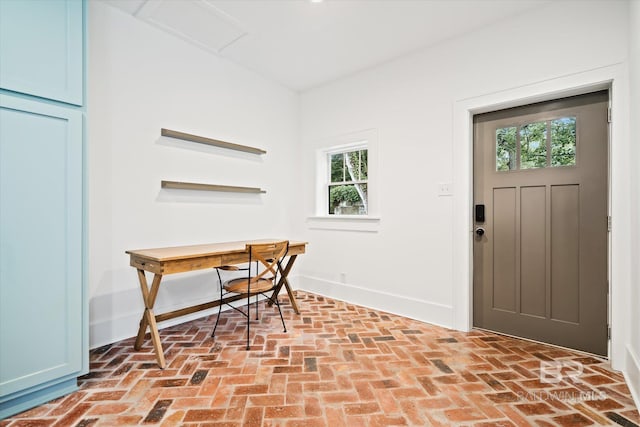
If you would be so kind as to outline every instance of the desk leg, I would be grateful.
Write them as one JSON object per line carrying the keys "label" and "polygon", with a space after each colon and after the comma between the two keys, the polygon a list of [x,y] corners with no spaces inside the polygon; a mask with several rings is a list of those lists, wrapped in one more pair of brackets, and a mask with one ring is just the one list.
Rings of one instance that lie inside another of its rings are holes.
{"label": "desk leg", "polygon": [[[283,270],[280,278],[275,288],[272,297],[276,299],[283,285],[285,286],[287,292],[292,306],[296,314],[300,314],[300,312],[294,295],[287,278],[289,273],[290,272],[297,257],[297,255],[291,255],[289,259]],[[273,303],[269,301],[269,306]]]}
{"label": "desk leg", "polygon": [[158,364],[163,370],[166,364],[154,314],[153,309],[158,292],[162,275],[155,274],[150,290],[149,288],[144,270],[138,269],[137,271],[145,308],[143,315],[141,319],[137,337],[134,345],[134,349],[139,350],[144,342],[144,337],[146,333],[147,326],[149,326],[152,341]]}

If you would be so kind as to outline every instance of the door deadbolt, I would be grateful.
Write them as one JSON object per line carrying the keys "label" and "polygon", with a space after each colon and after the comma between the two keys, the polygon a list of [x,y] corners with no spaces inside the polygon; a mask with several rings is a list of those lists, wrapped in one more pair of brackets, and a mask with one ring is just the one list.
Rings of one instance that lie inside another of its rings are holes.
{"label": "door deadbolt", "polygon": [[485,233],[485,229],[482,227],[477,227],[475,230],[476,235],[480,237],[484,235]]}

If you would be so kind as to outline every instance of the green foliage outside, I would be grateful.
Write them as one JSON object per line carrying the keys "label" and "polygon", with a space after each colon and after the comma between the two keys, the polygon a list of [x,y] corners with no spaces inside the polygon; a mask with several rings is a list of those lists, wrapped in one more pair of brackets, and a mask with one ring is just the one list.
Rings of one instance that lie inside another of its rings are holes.
{"label": "green foliage outside", "polygon": [[576,164],[576,117],[566,117],[551,121],[551,131],[552,135],[551,146],[551,166],[568,166]]}
{"label": "green foliage outside", "polygon": [[329,213],[334,214],[337,206],[344,205],[352,205],[363,206],[366,214],[367,196],[367,186],[366,182],[368,175],[368,151],[365,149],[348,152],[332,154],[330,158],[330,182],[339,185],[330,185],[329,190]]}
{"label": "green foliage outside", "polygon": [[520,169],[542,168],[546,166],[546,151],[547,129],[546,122],[531,123],[521,127],[520,132],[521,157],[520,164]]}
{"label": "green foliage outside", "polygon": [[496,130],[496,171],[505,171],[517,169],[516,158],[516,127],[508,127],[506,128],[501,128]]}
{"label": "green foliage outside", "polygon": [[496,130],[496,171],[506,171],[518,169],[517,160],[517,134],[520,138],[520,169],[543,168],[547,166],[547,128],[551,129],[551,147],[550,166],[554,167],[575,165],[576,159],[576,117],[565,117],[551,121],[531,123],[520,127],[504,127]]}
{"label": "green foliage outside", "polygon": [[[360,150],[344,153],[340,153],[331,155],[331,182],[335,183],[367,180],[368,174],[368,150]],[[348,165],[352,166],[351,174]]]}
{"label": "green foliage outside", "polygon": [[346,202],[350,204],[355,204],[360,201],[360,197],[354,185],[342,185],[330,187],[329,191],[330,213],[334,213],[336,207],[340,205],[341,202]]}

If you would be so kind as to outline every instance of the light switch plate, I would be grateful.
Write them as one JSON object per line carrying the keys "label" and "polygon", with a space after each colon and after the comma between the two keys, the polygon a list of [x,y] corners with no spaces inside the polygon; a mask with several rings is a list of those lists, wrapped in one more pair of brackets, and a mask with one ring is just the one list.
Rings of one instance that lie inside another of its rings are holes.
{"label": "light switch plate", "polygon": [[438,183],[438,196],[451,196],[452,194],[452,183],[450,182],[440,182],[442,183]]}

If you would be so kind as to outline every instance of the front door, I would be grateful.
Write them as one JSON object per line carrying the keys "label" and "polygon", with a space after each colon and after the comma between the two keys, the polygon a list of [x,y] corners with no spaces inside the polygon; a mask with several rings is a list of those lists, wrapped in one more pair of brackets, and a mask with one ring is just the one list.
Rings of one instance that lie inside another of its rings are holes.
{"label": "front door", "polygon": [[608,340],[607,327],[607,307],[608,279],[607,266],[608,216],[608,91],[603,91],[479,115],[474,118],[474,326],[606,356]]}

